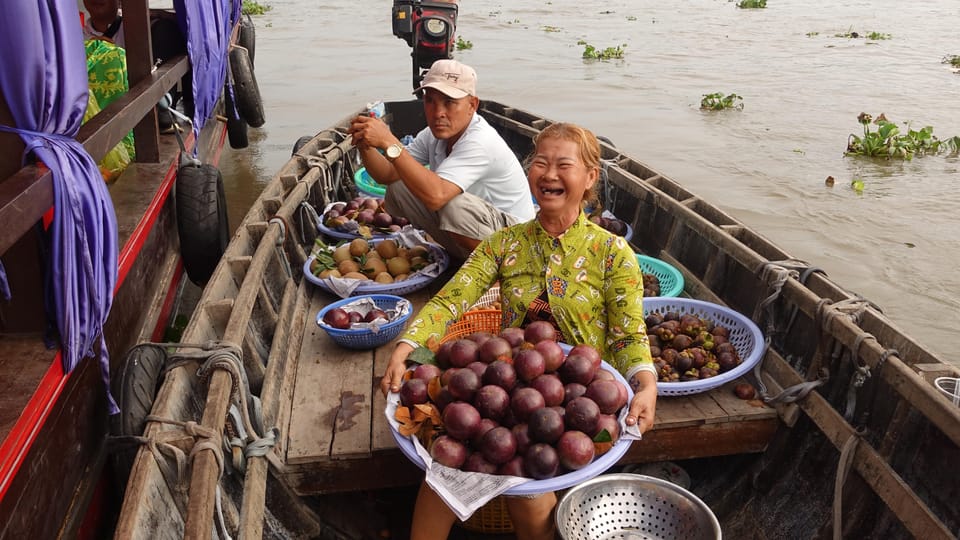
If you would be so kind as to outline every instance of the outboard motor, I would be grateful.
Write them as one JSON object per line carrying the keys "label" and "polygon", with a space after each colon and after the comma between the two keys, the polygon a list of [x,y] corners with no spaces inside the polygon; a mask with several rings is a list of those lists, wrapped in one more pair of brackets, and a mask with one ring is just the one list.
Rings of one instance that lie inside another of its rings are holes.
{"label": "outboard motor", "polygon": [[424,73],[436,60],[452,58],[455,45],[455,35],[458,6],[455,0],[446,1],[394,0],[392,10],[393,34],[407,42],[412,48],[413,87],[418,89]]}

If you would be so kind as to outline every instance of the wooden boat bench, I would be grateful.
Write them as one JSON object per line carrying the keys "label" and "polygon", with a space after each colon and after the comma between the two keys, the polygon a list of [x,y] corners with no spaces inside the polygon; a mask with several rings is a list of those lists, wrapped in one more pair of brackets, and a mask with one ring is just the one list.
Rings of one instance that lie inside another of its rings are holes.
{"label": "wooden boat bench", "polygon": [[[296,373],[288,425],[280,427],[287,436],[282,444],[281,453],[285,466],[282,474],[298,494],[305,495],[384,488],[415,484],[424,474],[397,449],[384,413],[385,399],[379,391],[379,380],[387,365],[393,342],[374,350],[351,350],[338,346],[313,322],[317,311],[337,298],[306,283],[309,299],[298,367]],[[658,401],[655,427],[641,441],[633,444],[620,463],[636,463],[762,452],[773,436],[779,423],[777,411],[757,401],[743,401],[732,393],[735,381],[712,391],[688,396],[661,397]],[[435,292],[428,288],[407,295],[417,309]]]}

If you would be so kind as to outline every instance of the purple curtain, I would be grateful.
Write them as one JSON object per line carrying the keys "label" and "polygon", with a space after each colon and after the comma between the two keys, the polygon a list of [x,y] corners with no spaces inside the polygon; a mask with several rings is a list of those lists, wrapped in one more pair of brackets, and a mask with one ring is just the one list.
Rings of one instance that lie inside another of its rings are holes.
{"label": "purple curtain", "polygon": [[186,26],[187,46],[192,68],[193,93],[195,105],[193,124],[194,135],[198,137],[201,129],[213,115],[225,81],[232,14],[239,11],[239,1],[235,4],[230,0],[219,0],[191,1],[175,0],[174,5],[179,17],[186,16]]}
{"label": "purple curtain", "polygon": [[[71,372],[84,357],[93,355],[93,348],[99,339],[100,351],[99,360],[104,383],[109,384],[109,362],[102,330],[111,306],[117,278],[117,228],[115,212],[105,184],[93,159],[75,139],[87,104],[87,74],[84,47],[76,0],[16,0],[4,3],[0,26],[0,50],[4,53],[0,66],[0,85],[17,126],[0,126],[4,130],[18,133],[26,145],[24,159],[31,153],[50,168],[53,178],[55,213],[48,235],[51,256],[47,263],[47,289],[52,292],[54,316],[60,334],[64,372]],[[108,393],[111,414],[118,410]]]}

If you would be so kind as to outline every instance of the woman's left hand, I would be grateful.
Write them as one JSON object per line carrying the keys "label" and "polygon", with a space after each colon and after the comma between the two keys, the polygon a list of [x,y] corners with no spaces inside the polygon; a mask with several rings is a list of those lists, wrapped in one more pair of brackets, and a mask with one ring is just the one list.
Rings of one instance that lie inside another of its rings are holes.
{"label": "woman's left hand", "polygon": [[654,425],[657,394],[655,374],[648,371],[640,371],[632,377],[630,383],[635,391],[633,398],[629,405],[629,411],[625,421],[627,425],[638,425],[641,433],[648,431]]}

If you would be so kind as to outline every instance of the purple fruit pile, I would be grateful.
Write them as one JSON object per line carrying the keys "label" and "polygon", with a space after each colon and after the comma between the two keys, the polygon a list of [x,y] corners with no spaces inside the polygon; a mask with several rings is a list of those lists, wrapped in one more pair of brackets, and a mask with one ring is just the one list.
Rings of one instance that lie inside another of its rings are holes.
{"label": "purple fruit pile", "polygon": [[482,331],[442,343],[435,355],[437,365],[423,364],[412,370],[400,390],[400,405],[405,408],[425,404],[435,406],[443,424],[427,445],[433,459],[444,465],[466,471],[519,476],[541,480],[583,468],[619,438],[618,412],[627,404],[628,390],[612,373],[601,368],[600,353],[590,345],[576,345],[565,355],[556,341],[556,333],[551,324],[536,322],[523,329],[509,328],[496,335]]}

